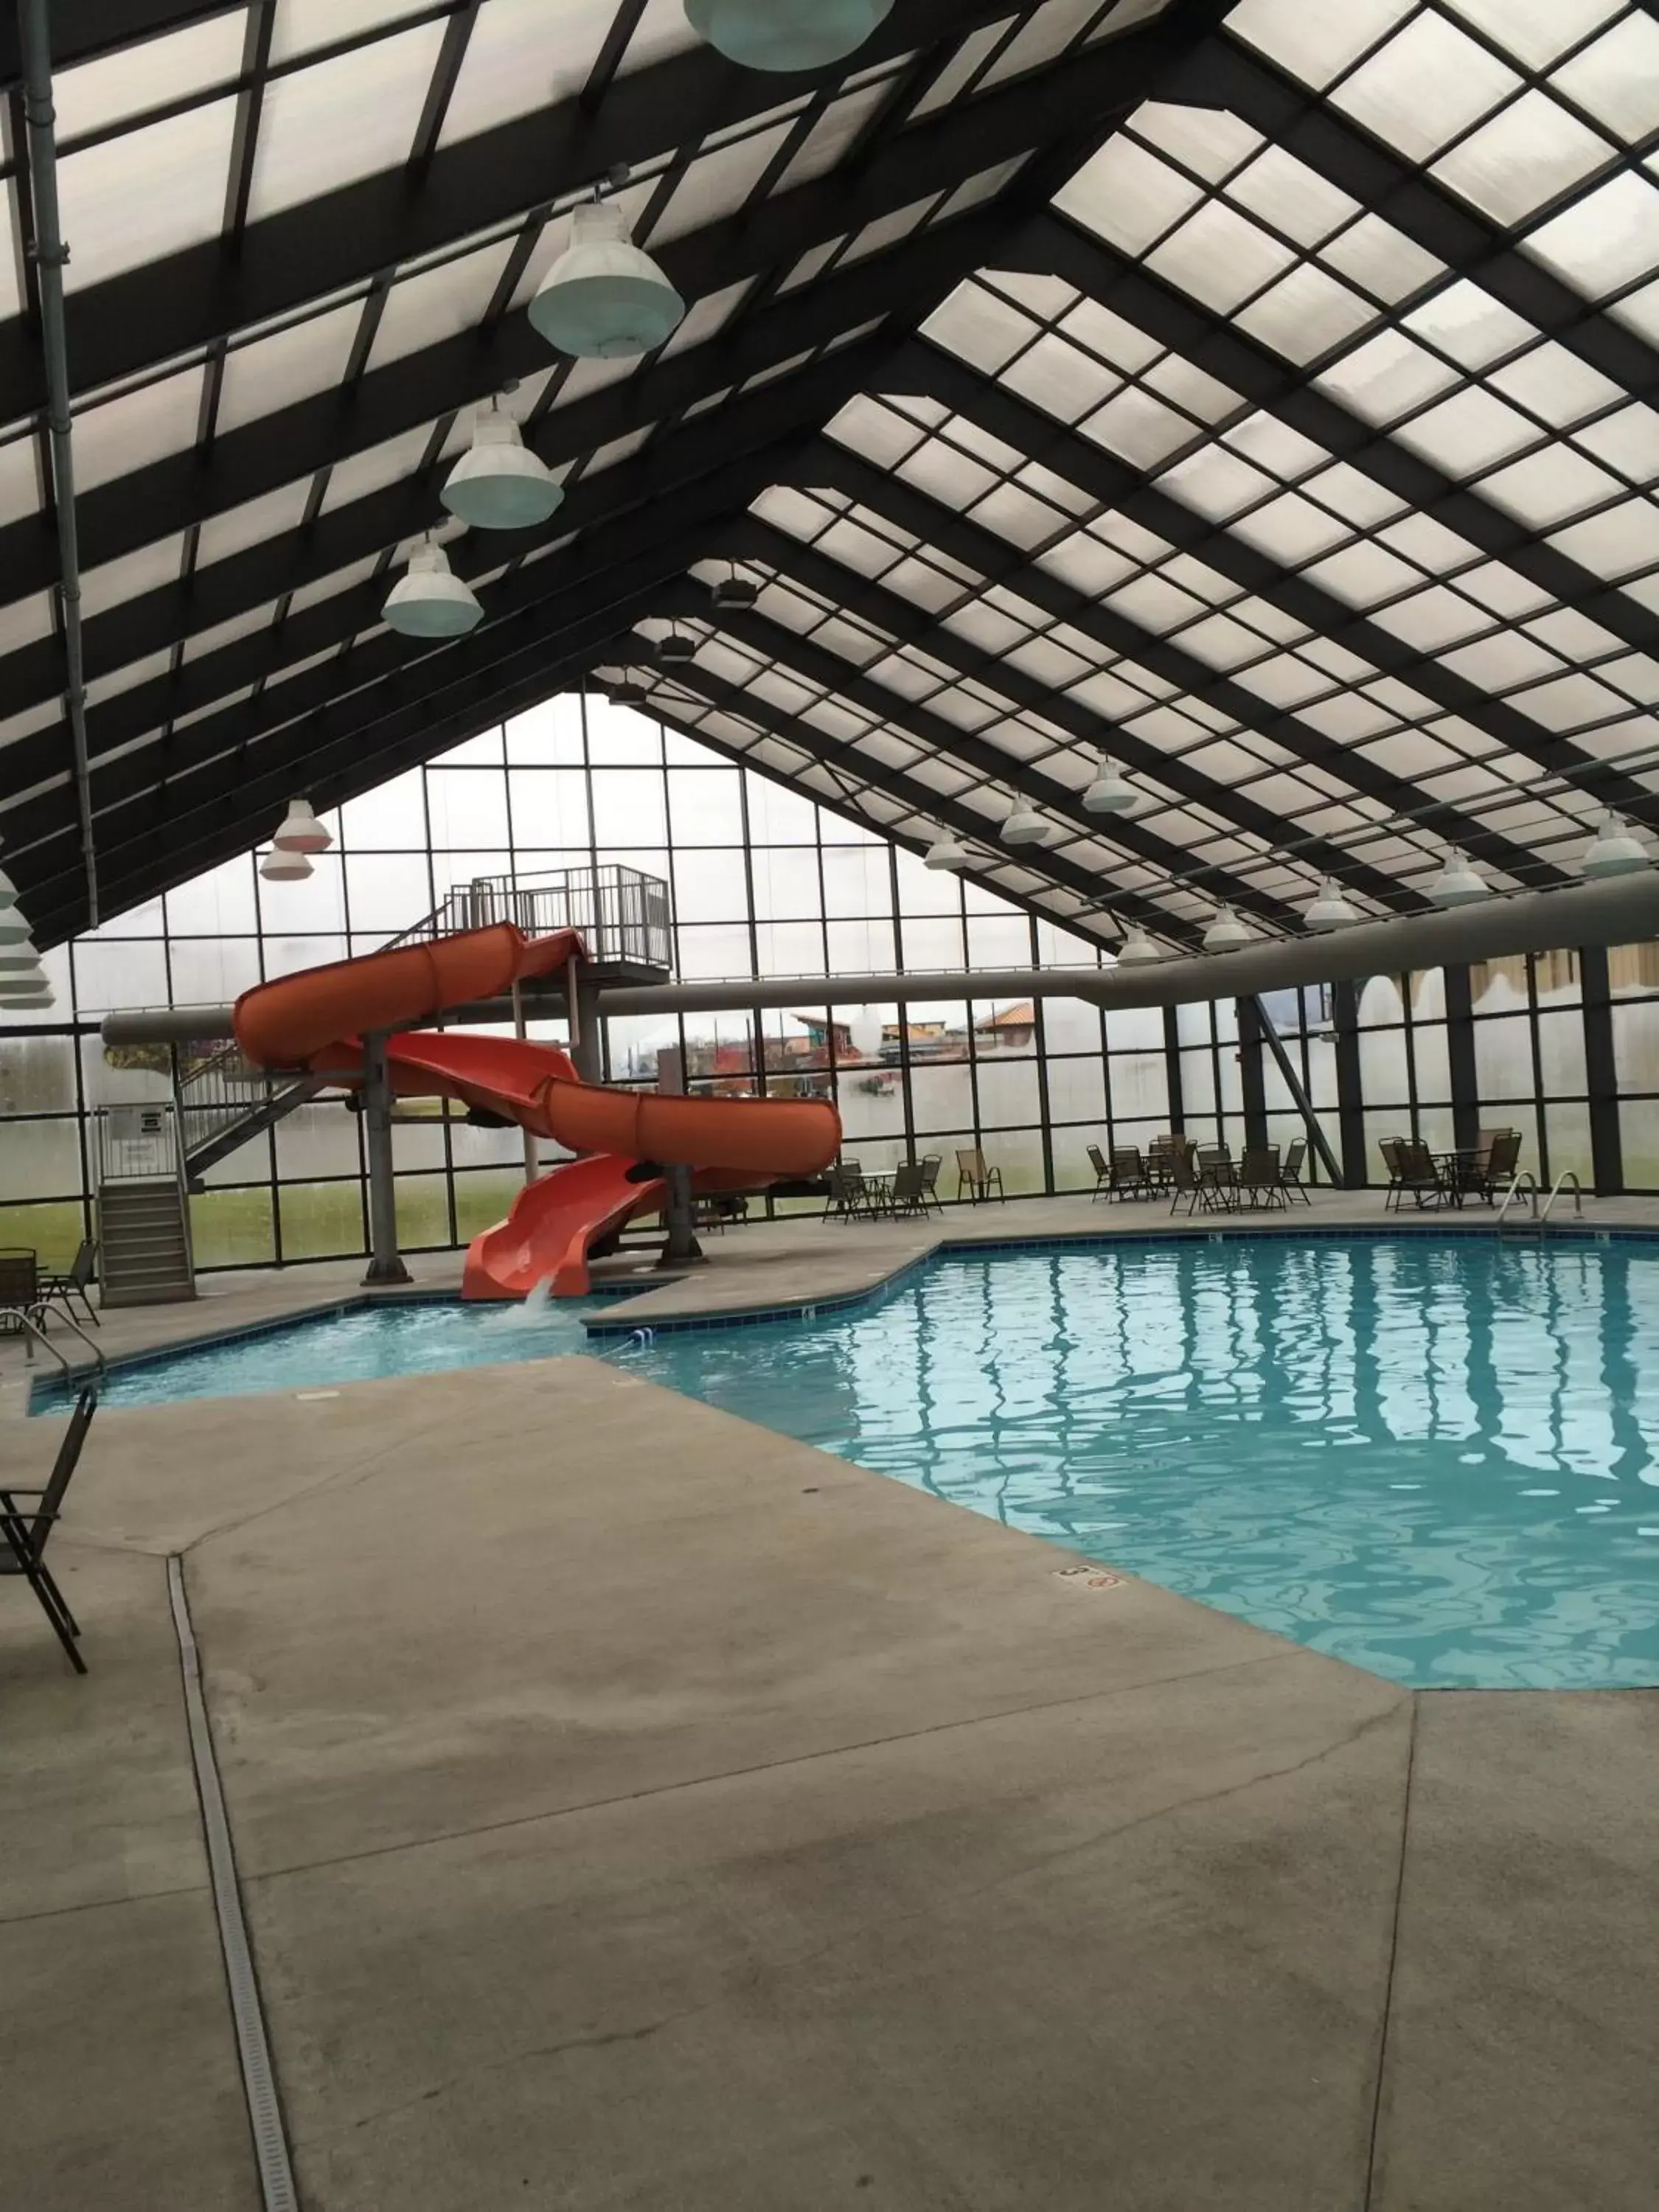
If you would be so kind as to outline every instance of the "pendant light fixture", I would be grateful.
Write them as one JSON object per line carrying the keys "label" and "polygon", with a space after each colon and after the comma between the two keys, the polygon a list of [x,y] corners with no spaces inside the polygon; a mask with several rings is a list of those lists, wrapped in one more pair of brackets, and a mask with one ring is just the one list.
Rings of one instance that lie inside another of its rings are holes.
{"label": "pendant light fixture", "polygon": [[519,424],[493,400],[476,418],[470,449],[457,460],[440,493],[443,507],[471,527],[484,530],[517,530],[533,526],[547,521],[564,501],[565,491],[540,458],[524,446]]}
{"label": "pendant light fixture", "polygon": [[1115,763],[1108,761],[1097,764],[1096,776],[1083,794],[1082,804],[1085,810],[1093,814],[1126,814],[1137,805],[1139,795]]}
{"label": "pendant light fixture", "polygon": [[948,832],[941,831],[934,836],[924,857],[924,866],[936,872],[953,872],[968,865],[970,856],[967,848]]}
{"label": "pendant light fixture", "polygon": [[697,639],[685,634],[672,630],[657,641],[655,654],[659,665],[665,667],[679,667],[690,665],[696,659],[699,642]]}
{"label": "pendant light fixture", "polygon": [[1428,888],[1427,896],[1436,907],[1449,909],[1491,896],[1491,888],[1467,857],[1460,854],[1449,854],[1440,872]]}
{"label": "pendant light fixture", "polygon": [[1231,906],[1223,905],[1218,908],[1202,939],[1205,952],[1218,953],[1237,949],[1254,941],[1254,933],[1237,917]]}
{"label": "pendant light fixture", "polygon": [[[617,203],[603,199],[605,185],[596,187],[594,200],[574,209],[570,246],[550,270],[529,305],[529,319],[541,336],[557,349],[580,358],[621,358],[641,356],[662,345],[684,320],[687,305],[653,260],[634,245],[625,212]],[[605,181],[612,186],[627,182],[627,170],[620,168]]]}
{"label": "pendant light fixture", "polygon": [[1599,817],[1595,836],[1582,862],[1582,871],[1586,879],[1598,880],[1642,871],[1651,865],[1650,856],[1625,819],[1610,810]]}
{"label": "pendant light fixture", "polygon": [[1048,824],[1043,817],[1024,801],[1018,801],[1003,823],[1000,834],[1003,843],[1015,847],[1042,845],[1048,841],[1050,832]]}
{"label": "pendant light fixture", "polygon": [[383,607],[383,617],[392,629],[404,635],[422,640],[447,639],[469,634],[482,618],[483,608],[466,582],[453,574],[444,548],[428,539],[416,545],[410,553],[405,575],[394,586]]}
{"label": "pendant light fixture", "polygon": [[307,853],[274,848],[260,864],[259,873],[263,878],[270,882],[296,882],[308,878],[314,872]]}
{"label": "pendant light fixture", "polygon": [[1327,932],[1357,924],[1362,918],[1358,911],[1346,901],[1334,878],[1327,876],[1322,881],[1317,895],[1304,910],[1303,917],[1305,927],[1311,931]]}
{"label": "pendant light fixture", "polygon": [[856,52],[890,13],[895,0],[685,0],[685,14],[695,32],[728,59],[755,70],[786,73],[823,69]]}
{"label": "pendant light fixture", "polygon": [[612,705],[631,708],[642,708],[648,705],[651,696],[650,687],[645,680],[629,669],[625,671],[621,681],[611,686],[609,694]]}
{"label": "pendant light fixture", "polygon": [[41,968],[37,964],[30,968],[0,975],[0,988],[8,996],[32,1000],[50,993],[51,987],[49,980]]}
{"label": "pendant light fixture", "polygon": [[1119,965],[1140,965],[1160,961],[1164,956],[1158,947],[1149,939],[1141,927],[1137,925],[1131,928],[1118,948],[1115,957]]}
{"label": "pendant light fixture", "polygon": [[17,897],[16,888],[3,869],[0,867],[0,910],[7,909],[15,905]]}
{"label": "pendant light fixture", "polygon": [[15,896],[12,903],[0,909],[0,948],[21,947],[30,943],[30,926],[21,907],[16,904]]}
{"label": "pendant light fixture", "polygon": [[40,957],[31,939],[26,936],[22,939],[0,945],[0,981],[6,981],[11,975],[39,969]]}
{"label": "pendant light fixture", "polygon": [[862,1059],[870,1060],[879,1056],[884,1036],[884,1028],[879,1014],[868,1006],[860,1007],[848,1026],[849,1042]]}
{"label": "pendant light fixture", "polygon": [[712,604],[717,611],[724,612],[746,611],[757,605],[760,594],[759,586],[748,579],[738,575],[734,564],[731,576],[716,581],[711,588]]}
{"label": "pendant light fixture", "polygon": [[274,847],[284,851],[307,854],[323,852],[333,843],[331,833],[317,817],[306,799],[295,799],[290,802],[286,817],[271,839]]}

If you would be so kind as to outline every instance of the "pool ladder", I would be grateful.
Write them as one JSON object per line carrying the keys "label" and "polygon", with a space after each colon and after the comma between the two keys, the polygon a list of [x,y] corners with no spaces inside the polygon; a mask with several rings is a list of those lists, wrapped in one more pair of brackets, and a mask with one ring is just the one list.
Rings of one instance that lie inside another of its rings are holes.
{"label": "pool ladder", "polygon": [[1528,1170],[1516,1175],[1498,1211],[1497,1227],[1502,1232],[1511,1205],[1523,1192],[1528,1196],[1530,1208],[1529,1220],[1523,1225],[1531,1226],[1541,1234],[1555,1202],[1565,1186],[1571,1185],[1576,1218],[1583,1218],[1582,1182],[1576,1171],[1565,1170],[1557,1177],[1545,1200],[1540,1212],[1539,1201],[1543,1194],[1534,1175]]}

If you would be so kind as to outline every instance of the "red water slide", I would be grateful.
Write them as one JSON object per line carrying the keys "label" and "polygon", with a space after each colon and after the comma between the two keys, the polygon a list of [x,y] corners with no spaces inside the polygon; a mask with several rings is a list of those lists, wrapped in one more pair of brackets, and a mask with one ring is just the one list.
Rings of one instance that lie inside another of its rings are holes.
{"label": "red water slide", "polygon": [[842,1138],[838,1115],[828,1103],[684,1097],[619,1091],[582,1083],[564,1051],[519,1039],[409,1030],[448,1009],[505,996],[516,981],[556,974],[584,958],[581,939],[569,932],[533,940],[504,923],[301,972],[246,993],[234,1007],[235,1037],[248,1059],[263,1066],[312,1069],[349,1085],[362,1067],[363,1034],[389,1030],[388,1071],[398,1095],[446,1097],[550,1139],[582,1157],[554,1169],[520,1195],[507,1219],[474,1239],[465,1263],[465,1295],[477,1299],[520,1296],[550,1277],[556,1296],[582,1296],[589,1288],[587,1258],[592,1244],[638,1212],[655,1211],[665,1202],[664,1166],[688,1165],[702,1191],[756,1189],[774,1180],[817,1174],[835,1158]]}

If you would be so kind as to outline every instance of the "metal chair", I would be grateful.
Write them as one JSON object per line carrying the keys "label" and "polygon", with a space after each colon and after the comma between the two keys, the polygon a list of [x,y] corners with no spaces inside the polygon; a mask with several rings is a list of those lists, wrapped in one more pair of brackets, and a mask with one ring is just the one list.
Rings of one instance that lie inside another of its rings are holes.
{"label": "metal chair", "polygon": [[37,1255],[32,1248],[7,1248],[0,1250],[0,1332],[21,1334],[23,1320],[42,1326],[44,1300]]}
{"label": "metal chair", "polygon": [[1212,1146],[1198,1147],[1196,1156],[1197,1204],[1206,1210],[1227,1210],[1237,1205],[1240,1191],[1240,1176],[1233,1164],[1228,1146],[1224,1142]]}
{"label": "metal chair", "polygon": [[943,1203],[937,1194],[937,1182],[942,1164],[941,1156],[929,1155],[924,1157],[920,1164],[922,1171],[925,1205],[932,1210],[943,1212]]}
{"label": "metal chair", "polygon": [[1251,1203],[1285,1208],[1288,1203],[1283,1188],[1279,1151],[1278,1146],[1246,1147],[1237,1170],[1236,1183],[1240,1197],[1248,1193]]}
{"label": "metal chair", "polygon": [[1401,1141],[1397,1146],[1397,1176],[1390,1194],[1396,1210],[1401,1210],[1406,1194],[1410,1194],[1419,1210],[1427,1206],[1443,1204],[1449,1194],[1428,1145],[1417,1141]]}
{"label": "metal chair", "polygon": [[1172,1215],[1177,1209],[1183,1196],[1188,1197],[1188,1214],[1195,1210],[1200,1201],[1202,1191],[1197,1154],[1194,1147],[1183,1146],[1170,1154],[1170,1183],[1174,1194],[1170,1210]]}
{"label": "metal chair", "polygon": [[[80,1629],[45,1562],[46,1547],[61,1513],[63,1499],[76,1466],[98,1401],[96,1389],[88,1386],[80,1393],[45,1489],[0,1488],[0,1577],[19,1577],[27,1581],[76,1673],[84,1674],[88,1669],[77,1647]],[[36,1500],[32,1506],[19,1502]]]}
{"label": "metal chair", "polygon": [[1286,1205],[1291,1195],[1299,1197],[1304,1205],[1311,1206],[1310,1197],[1302,1181],[1302,1170],[1308,1148],[1308,1139],[1299,1137],[1291,1142],[1280,1170],[1279,1188],[1286,1195]]}
{"label": "metal chair", "polygon": [[970,1150],[958,1149],[955,1154],[958,1176],[957,1200],[961,1200],[964,1188],[970,1191],[973,1203],[988,1201],[994,1184],[999,1201],[1006,1198],[1000,1167],[988,1164],[981,1150],[976,1148]]}
{"label": "metal chair", "polygon": [[1095,1175],[1093,1198],[1097,1199],[1103,1195],[1109,1196],[1111,1172],[1109,1165],[1097,1146],[1091,1144],[1085,1147],[1086,1154]]}
{"label": "metal chair", "polygon": [[65,1273],[48,1273],[40,1278],[40,1291],[43,1306],[60,1304],[73,1317],[77,1304],[93,1326],[101,1326],[88,1294],[96,1276],[97,1245],[90,1237],[81,1242],[70,1267]]}
{"label": "metal chair", "polygon": [[1400,1139],[1379,1139],[1379,1147],[1389,1177],[1385,1196],[1385,1211],[1395,1205],[1400,1185],[1400,1155],[1405,1140]]}
{"label": "metal chair", "polygon": [[1507,1188],[1516,1174],[1522,1138],[1519,1131],[1508,1129],[1489,1133],[1492,1139],[1464,1178],[1464,1188],[1476,1191],[1491,1206],[1500,1189]]}
{"label": "metal chair", "polygon": [[893,1171],[887,1208],[894,1218],[925,1218],[928,1210],[927,1185],[922,1164],[906,1161]]}
{"label": "metal chair", "polygon": [[829,1191],[823,1218],[849,1219],[868,1212],[868,1196],[864,1182],[861,1164],[856,1162],[836,1162],[828,1170],[826,1177]]}
{"label": "metal chair", "polygon": [[1139,1198],[1151,1194],[1151,1184],[1139,1147],[1115,1147],[1111,1150],[1109,1175],[1111,1195],[1119,1198]]}

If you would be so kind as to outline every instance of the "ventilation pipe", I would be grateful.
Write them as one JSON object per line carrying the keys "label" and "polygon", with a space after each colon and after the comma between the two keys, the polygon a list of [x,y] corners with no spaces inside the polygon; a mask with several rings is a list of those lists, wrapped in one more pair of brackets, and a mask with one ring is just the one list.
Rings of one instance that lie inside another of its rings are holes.
{"label": "ventilation pipe", "polygon": [[85,704],[81,587],[63,279],[69,252],[62,237],[58,203],[48,0],[19,0],[18,13],[33,227],[32,256],[36,264],[48,402],[55,515],[60,560],[59,591],[66,660],[65,700],[70,729],[88,902],[88,927],[97,927],[100,917]]}

